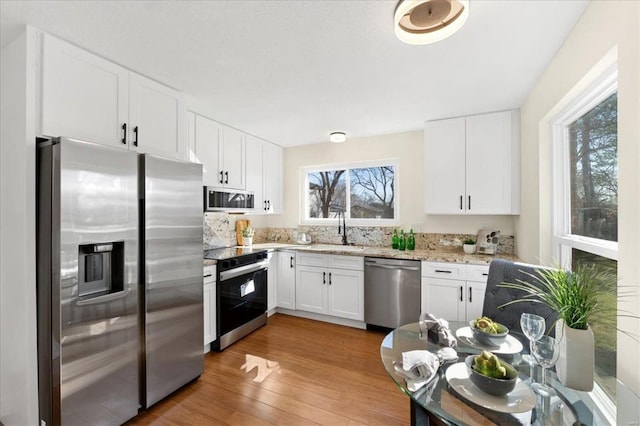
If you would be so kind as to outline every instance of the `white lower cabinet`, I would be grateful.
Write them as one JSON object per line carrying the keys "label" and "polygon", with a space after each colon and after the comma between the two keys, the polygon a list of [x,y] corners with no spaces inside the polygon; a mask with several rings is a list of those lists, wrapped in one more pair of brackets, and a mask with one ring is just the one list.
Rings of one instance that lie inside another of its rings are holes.
{"label": "white lower cabinet", "polygon": [[205,351],[209,352],[207,346],[216,339],[216,269],[216,265],[204,266],[203,310],[204,316],[204,339]]}
{"label": "white lower cabinet", "polygon": [[295,310],[296,308],[296,253],[289,251],[276,252],[277,258],[277,264],[276,297],[276,303],[277,307]]}
{"label": "white lower cabinet", "polygon": [[311,312],[362,321],[364,317],[364,282],[363,257],[299,253],[297,258],[296,273],[296,309]]}
{"label": "white lower cabinet", "polygon": [[437,317],[452,321],[470,321],[482,315],[485,291],[489,267],[484,265],[468,265],[431,262],[423,262],[422,267],[421,296],[421,311],[433,314]]}

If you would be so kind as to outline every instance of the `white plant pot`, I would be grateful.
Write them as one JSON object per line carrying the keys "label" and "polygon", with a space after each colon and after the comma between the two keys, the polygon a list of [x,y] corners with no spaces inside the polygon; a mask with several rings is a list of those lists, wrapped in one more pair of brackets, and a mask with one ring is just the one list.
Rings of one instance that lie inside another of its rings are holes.
{"label": "white plant pot", "polygon": [[593,389],[594,377],[594,361],[595,353],[593,332],[590,327],[586,330],[573,329],[565,325],[562,319],[557,321],[555,331],[556,339],[559,339],[559,348],[560,354],[556,366],[557,375],[561,383],[567,387],[577,390],[584,391],[590,391]]}
{"label": "white plant pot", "polygon": [[474,244],[463,244],[463,249],[464,253],[469,254],[474,254],[476,250],[476,245]]}
{"label": "white plant pot", "polygon": [[252,246],[253,241],[253,237],[243,237],[243,240],[244,246]]}

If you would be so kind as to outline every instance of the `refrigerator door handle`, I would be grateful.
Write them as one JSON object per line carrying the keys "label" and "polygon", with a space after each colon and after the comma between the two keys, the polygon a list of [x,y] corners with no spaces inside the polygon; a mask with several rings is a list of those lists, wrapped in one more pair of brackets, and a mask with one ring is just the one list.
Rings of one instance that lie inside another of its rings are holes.
{"label": "refrigerator door handle", "polygon": [[119,292],[113,293],[84,300],[77,300],[76,303],[78,306],[82,306],[96,304],[102,304],[116,300],[127,296],[130,292],[129,288],[126,289]]}

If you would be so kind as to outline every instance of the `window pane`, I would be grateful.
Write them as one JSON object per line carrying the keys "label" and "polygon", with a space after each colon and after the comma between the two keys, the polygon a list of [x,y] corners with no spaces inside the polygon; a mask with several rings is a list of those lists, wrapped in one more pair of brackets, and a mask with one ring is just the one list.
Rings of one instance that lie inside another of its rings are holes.
{"label": "window pane", "polygon": [[617,241],[617,111],[617,93],[608,98],[569,126],[570,147],[571,211],[571,233],[611,241]]}
{"label": "window pane", "polygon": [[308,175],[309,189],[309,195],[308,218],[327,218],[336,217],[339,211],[344,211],[346,208],[346,179],[345,170],[334,170],[330,171],[310,172]]}
{"label": "window pane", "polygon": [[379,167],[356,168],[349,171],[350,179],[350,218],[394,219],[394,166],[381,166]]}
{"label": "window pane", "polygon": [[[617,291],[613,290],[599,301],[599,309],[603,309],[608,312],[600,315],[595,315],[590,325],[593,331],[595,339],[595,380],[615,402],[616,388],[616,367],[617,335],[617,316],[611,313],[617,311]],[[617,261],[576,249],[572,249],[572,270],[579,265],[597,265],[598,269],[605,270],[617,277]]]}

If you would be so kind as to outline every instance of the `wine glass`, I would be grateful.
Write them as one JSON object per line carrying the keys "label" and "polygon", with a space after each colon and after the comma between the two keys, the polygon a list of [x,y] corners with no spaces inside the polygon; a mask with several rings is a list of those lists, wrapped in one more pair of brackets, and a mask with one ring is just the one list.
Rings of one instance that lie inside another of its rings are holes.
{"label": "wine glass", "polygon": [[[523,332],[529,341],[530,345],[530,353],[532,353],[531,344],[535,341],[539,339],[543,336],[546,326],[545,319],[539,315],[528,313],[522,313],[520,321],[520,325]],[[531,355],[523,355],[523,360],[527,362],[531,366],[536,363],[534,359]]]}
{"label": "wine glass", "polygon": [[559,341],[547,335],[539,338],[538,340],[532,341],[531,345],[532,353],[539,364],[542,368],[542,382],[532,384],[531,386],[534,391],[543,396],[551,396],[556,395],[555,390],[546,384],[546,369],[554,366],[559,356]]}

